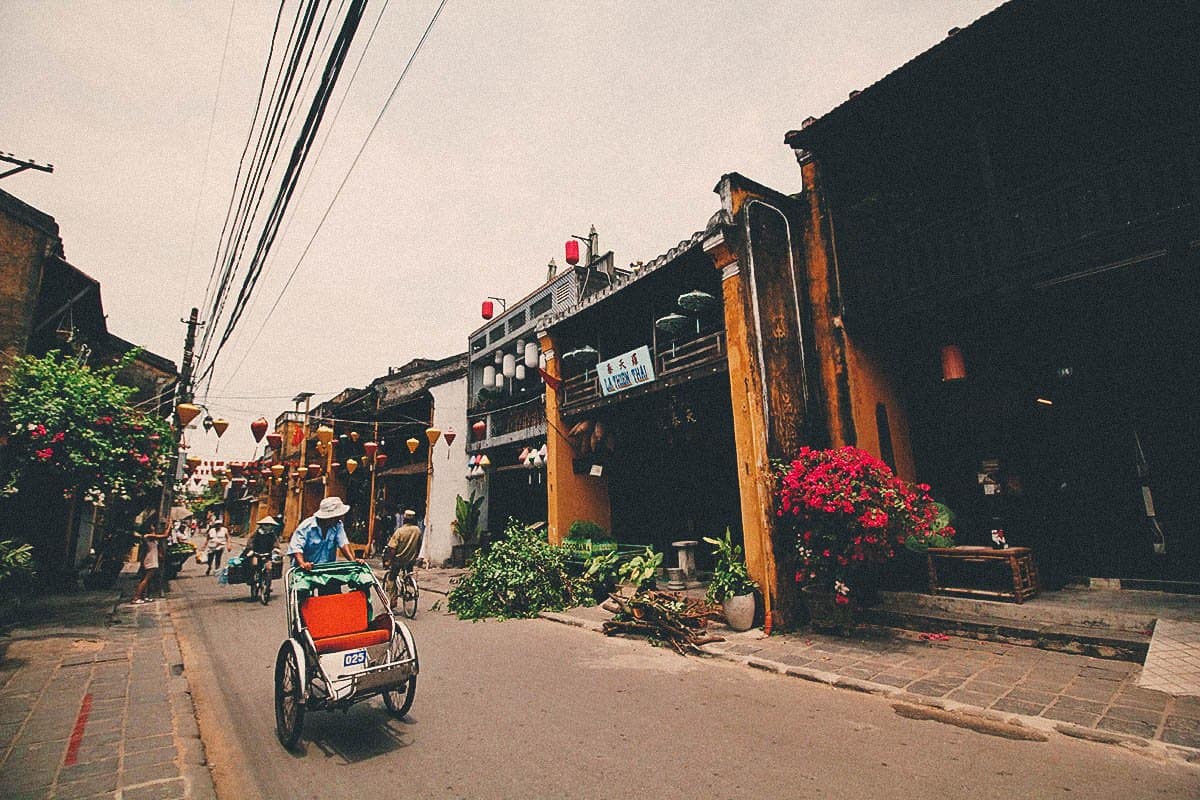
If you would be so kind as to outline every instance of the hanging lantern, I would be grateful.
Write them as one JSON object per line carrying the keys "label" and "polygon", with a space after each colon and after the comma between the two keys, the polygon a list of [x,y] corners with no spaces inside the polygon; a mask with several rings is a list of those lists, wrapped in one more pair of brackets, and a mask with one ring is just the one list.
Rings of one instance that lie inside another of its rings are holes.
{"label": "hanging lantern", "polygon": [[266,436],[267,442],[273,451],[280,451],[282,444],[282,435],[276,432],[272,432]]}
{"label": "hanging lantern", "polygon": [[198,416],[202,409],[200,406],[190,403],[180,403],[175,410],[181,428],[185,428]]}
{"label": "hanging lantern", "polygon": [[532,471],[536,466],[536,459],[537,451],[530,449],[527,456],[523,460],[523,466],[528,470]]}
{"label": "hanging lantern", "polygon": [[269,426],[269,424],[265,417],[261,417],[250,423],[250,429],[256,443],[261,442]]}
{"label": "hanging lantern", "polygon": [[472,424],[471,429],[476,441],[484,438],[486,431],[486,422],[483,420],[478,420]]}
{"label": "hanging lantern", "polygon": [[358,467],[359,462],[353,458],[348,458],[345,464],[348,474],[353,474]]}
{"label": "hanging lantern", "polygon": [[529,369],[533,369],[539,365],[539,354],[537,342],[530,342],[525,345],[524,352],[524,365]]}
{"label": "hanging lantern", "polygon": [[368,461],[373,459],[378,449],[378,444],[372,441],[364,443],[363,448],[365,456]]}
{"label": "hanging lantern", "polygon": [[334,429],[328,425],[322,424],[317,428],[316,437],[321,444],[328,446],[334,437]]}
{"label": "hanging lantern", "polygon": [[261,477],[268,478],[272,477],[272,469],[263,467],[260,471]]}
{"label": "hanging lantern", "polygon": [[212,430],[214,423],[214,418],[210,415],[206,415],[202,422],[202,425],[206,433]]}
{"label": "hanging lantern", "polygon": [[940,352],[943,383],[964,380],[967,376],[962,350],[956,345],[947,345],[942,347]]}
{"label": "hanging lantern", "polygon": [[229,422],[221,417],[212,422],[212,427],[215,431],[219,439],[229,426]]}
{"label": "hanging lantern", "polygon": [[318,463],[312,463],[307,465],[307,471],[306,469],[307,478],[311,479],[320,476],[322,469],[321,465]]}
{"label": "hanging lantern", "polygon": [[533,468],[541,468],[545,466],[545,459],[540,451],[534,453],[531,460]]}
{"label": "hanging lantern", "polygon": [[331,474],[336,474],[337,470],[342,466],[340,462],[331,462],[330,467]]}
{"label": "hanging lantern", "polygon": [[387,455],[384,453],[378,453],[375,457],[375,465],[377,469],[383,468],[386,463],[388,459]]}
{"label": "hanging lantern", "polygon": [[497,372],[495,367],[491,365],[486,365],[483,370],[483,387],[490,388],[494,386]]}
{"label": "hanging lantern", "polygon": [[524,464],[526,461],[530,453],[530,448],[526,447],[527,448],[523,448],[518,457],[517,462],[519,464]]}
{"label": "hanging lantern", "polygon": [[435,427],[426,428],[425,435],[429,442],[431,449],[437,442],[442,434],[441,430]]}
{"label": "hanging lantern", "polygon": [[503,356],[502,367],[502,373],[505,378],[510,378],[514,377],[515,373],[516,360],[514,355],[510,354],[506,354]]}
{"label": "hanging lantern", "polygon": [[348,444],[350,440],[350,438],[348,434],[343,433],[338,437],[338,441],[340,445],[344,446]]}
{"label": "hanging lantern", "polygon": [[505,377],[503,373],[497,373],[495,381],[495,389],[503,389],[505,382]]}
{"label": "hanging lantern", "polygon": [[503,354],[501,351],[497,350],[494,355],[494,364],[498,366],[502,365],[503,359]]}
{"label": "hanging lantern", "polygon": [[406,440],[406,444],[411,454],[415,454],[416,450],[419,448],[420,444],[419,440],[415,438],[410,438]]}
{"label": "hanging lantern", "polygon": [[540,369],[544,370],[546,367],[548,362],[545,353],[539,353],[537,361],[537,365]]}
{"label": "hanging lantern", "polygon": [[361,434],[357,431],[351,431],[349,435],[352,442],[358,443]]}
{"label": "hanging lantern", "polygon": [[490,300],[486,300],[482,302],[481,311],[481,315],[484,320],[489,320],[493,318],[494,314],[494,303]]}
{"label": "hanging lantern", "polygon": [[565,242],[564,248],[565,252],[565,259],[567,263],[573,266],[577,265],[580,259],[579,242],[574,239],[570,239]]}
{"label": "hanging lantern", "polygon": [[270,467],[270,471],[273,477],[277,480],[281,478],[286,468],[283,464],[275,464]]}
{"label": "hanging lantern", "polygon": [[244,468],[241,462],[231,462],[229,466],[229,470],[231,475],[236,476],[240,476],[242,473]]}
{"label": "hanging lantern", "polygon": [[479,464],[479,468],[486,469],[491,466],[491,461],[489,457],[485,454],[483,454],[480,459]]}
{"label": "hanging lantern", "polygon": [[218,479],[215,477],[210,477],[208,480],[208,485],[211,487],[215,487],[218,483]]}
{"label": "hanging lantern", "polygon": [[524,381],[526,378],[526,368],[523,362],[517,364],[515,368],[515,379],[518,381]]}
{"label": "hanging lantern", "polygon": [[523,358],[524,351],[525,345],[525,340],[522,338],[518,338],[515,343],[516,358],[520,359]]}
{"label": "hanging lantern", "polygon": [[457,433],[452,426],[445,431],[444,436],[445,441],[448,446],[452,445],[454,441],[457,436]]}

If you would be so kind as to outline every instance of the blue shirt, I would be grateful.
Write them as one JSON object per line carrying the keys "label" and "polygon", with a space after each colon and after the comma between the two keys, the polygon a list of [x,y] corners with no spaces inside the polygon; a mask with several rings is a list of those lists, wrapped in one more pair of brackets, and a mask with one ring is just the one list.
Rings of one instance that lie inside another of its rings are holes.
{"label": "blue shirt", "polygon": [[302,553],[305,560],[315,564],[335,561],[338,547],[346,547],[349,543],[341,519],[323,533],[314,516],[300,522],[290,539],[287,553],[293,555]]}

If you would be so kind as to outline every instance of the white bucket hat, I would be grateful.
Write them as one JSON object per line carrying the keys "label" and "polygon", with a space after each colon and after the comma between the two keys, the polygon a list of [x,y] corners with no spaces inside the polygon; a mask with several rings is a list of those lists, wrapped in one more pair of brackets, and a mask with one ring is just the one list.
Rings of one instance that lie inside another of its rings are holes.
{"label": "white bucket hat", "polygon": [[331,497],[323,498],[314,516],[319,519],[329,519],[341,517],[350,512],[350,506],[346,504],[338,497]]}

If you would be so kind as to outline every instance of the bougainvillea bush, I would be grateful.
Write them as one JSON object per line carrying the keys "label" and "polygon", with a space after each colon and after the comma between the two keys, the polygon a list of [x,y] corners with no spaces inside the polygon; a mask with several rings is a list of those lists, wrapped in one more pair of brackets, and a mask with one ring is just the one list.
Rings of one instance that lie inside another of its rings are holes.
{"label": "bougainvillea bush", "polygon": [[926,484],[911,484],[895,476],[885,463],[863,450],[852,447],[818,450],[804,447],[792,463],[783,467],[778,486],[777,521],[785,533],[794,537],[798,558],[796,582],[834,593],[838,604],[849,604],[866,565],[887,563],[910,537],[952,536],[954,531],[939,520],[939,510]]}
{"label": "bougainvillea bush", "polygon": [[2,390],[0,428],[7,437],[2,494],[11,495],[34,483],[59,487],[67,498],[128,500],[159,486],[174,447],[172,431],[166,421],[135,407],[131,401],[136,389],[116,382],[116,374],[137,355],[134,350],[114,365],[95,369],[55,350],[43,357],[18,357]]}

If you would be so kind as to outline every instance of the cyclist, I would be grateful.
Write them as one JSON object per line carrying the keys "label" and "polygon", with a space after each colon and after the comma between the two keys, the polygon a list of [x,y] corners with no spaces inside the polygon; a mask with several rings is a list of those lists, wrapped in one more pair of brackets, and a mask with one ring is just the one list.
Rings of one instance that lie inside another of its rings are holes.
{"label": "cyclist", "polygon": [[384,554],[385,565],[389,568],[385,582],[389,600],[394,603],[396,576],[402,571],[410,571],[420,552],[422,532],[416,523],[417,516],[414,510],[405,510],[401,516],[400,523],[389,539]]}
{"label": "cyclist", "polygon": [[241,555],[244,561],[248,561],[248,576],[254,576],[260,559],[269,559],[276,544],[280,524],[273,516],[266,516],[257,521],[255,531],[247,540],[246,546]]}

